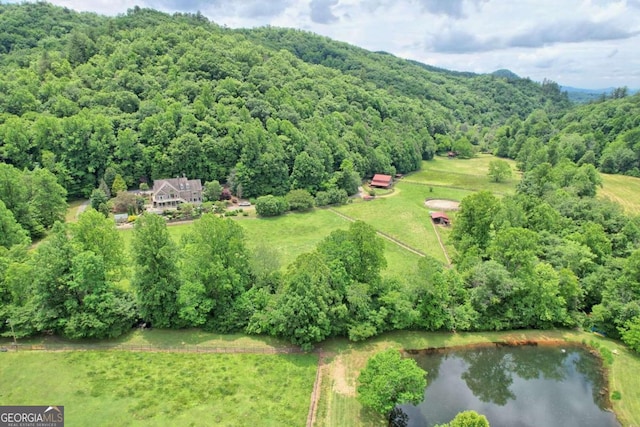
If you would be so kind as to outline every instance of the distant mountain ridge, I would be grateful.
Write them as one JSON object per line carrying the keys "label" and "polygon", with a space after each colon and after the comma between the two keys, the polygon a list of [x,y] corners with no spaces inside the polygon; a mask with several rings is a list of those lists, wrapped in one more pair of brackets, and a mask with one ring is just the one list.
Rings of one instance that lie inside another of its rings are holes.
{"label": "distant mountain ridge", "polygon": [[501,77],[509,79],[520,79],[520,77],[516,74],[510,70],[506,69],[498,69],[490,74],[497,77]]}
{"label": "distant mountain ridge", "polygon": [[[564,92],[566,92],[570,100],[575,103],[585,103],[598,100],[604,97],[610,97],[611,95],[616,89],[615,87],[611,87],[599,89],[591,89],[579,88],[568,86],[561,86],[560,89]],[[628,94],[632,95],[638,92],[640,89],[628,89]]]}

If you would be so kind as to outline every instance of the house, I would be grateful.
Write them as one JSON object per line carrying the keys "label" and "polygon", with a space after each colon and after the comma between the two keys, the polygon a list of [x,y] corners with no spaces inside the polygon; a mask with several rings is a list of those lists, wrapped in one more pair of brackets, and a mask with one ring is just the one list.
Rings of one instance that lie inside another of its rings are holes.
{"label": "house", "polygon": [[430,215],[432,220],[435,224],[439,224],[447,226],[450,225],[450,220],[448,216],[443,212],[430,212]]}
{"label": "house", "polygon": [[371,181],[370,187],[390,188],[392,184],[392,178],[390,175],[376,174],[375,174]]}
{"label": "house", "polygon": [[202,203],[202,185],[200,179],[194,179],[190,180],[185,177],[180,177],[176,178],[154,180],[152,195],[152,204],[154,208],[164,209],[169,208],[174,208],[183,203],[187,203],[198,204]]}

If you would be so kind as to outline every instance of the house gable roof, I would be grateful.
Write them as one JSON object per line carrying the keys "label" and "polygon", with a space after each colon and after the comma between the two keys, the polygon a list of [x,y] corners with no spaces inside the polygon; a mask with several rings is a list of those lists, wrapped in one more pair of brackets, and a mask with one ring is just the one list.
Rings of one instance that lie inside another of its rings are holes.
{"label": "house gable roof", "polygon": [[153,192],[154,194],[162,190],[172,189],[177,192],[188,191],[202,191],[202,185],[200,179],[194,179],[190,180],[185,177],[177,177],[179,178],[162,179],[154,180]]}

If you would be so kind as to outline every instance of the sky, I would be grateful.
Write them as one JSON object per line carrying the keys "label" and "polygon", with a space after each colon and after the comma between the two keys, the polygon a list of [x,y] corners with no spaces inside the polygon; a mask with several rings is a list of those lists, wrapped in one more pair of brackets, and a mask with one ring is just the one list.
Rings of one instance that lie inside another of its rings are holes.
{"label": "sky", "polygon": [[81,11],[91,11],[109,15],[117,15],[136,5],[168,12],[199,12],[215,23],[232,28],[245,28],[265,25],[303,29],[373,51],[385,51],[400,57],[451,70],[487,73],[506,68],[521,76],[540,82],[546,78],[565,86],[595,89],[626,86],[640,89],[640,0],[136,0],[48,0],[52,3]]}

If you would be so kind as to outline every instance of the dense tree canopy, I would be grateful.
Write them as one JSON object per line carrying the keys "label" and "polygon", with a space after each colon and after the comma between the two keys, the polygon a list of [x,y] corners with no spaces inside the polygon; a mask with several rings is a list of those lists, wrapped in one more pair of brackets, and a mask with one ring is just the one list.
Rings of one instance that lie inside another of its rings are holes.
{"label": "dense tree canopy", "polygon": [[[448,134],[460,153],[475,152],[485,131],[515,115],[522,121],[536,107],[550,110],[566,108],[569,104],[561,96],[549,97],[550,89],[526,79],[510,80],[493,76],[453,73],[366,51],[302,31],[268,28],[234,31],[208,22],[202,15],[177,14],[172,16],[137,7],[118,17],[80,14],[42,2],[28,5],[0,4],[3,33],[0,66],[0,160],[21,170],[36,165],[53,173],[71,197],[88,197],[103,177],[113,193],[156,179],[185,174],[209,182],[227,183],[246,197],[286,194],[290,189],[304,189],[312,193],[340,188],[353,195],[360,179],[378,173],[404,173],[419,169],[421,159],[431,159],[437,150],[434,137]],[[44,228],[52,226],[51,217],[44,216]]]}
{"label": "dense tree canopy", "polygon": [[388,416],[396,405],[408,403],[416,405],[423,401],[426,384],[426,372],[418,366],[413,359],[402,357],[398,350],[389,349],[372,356],[358,378],[358,400],[366,407],[370,408],[379,413]]}

